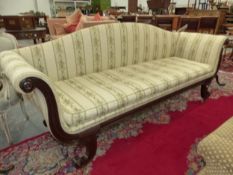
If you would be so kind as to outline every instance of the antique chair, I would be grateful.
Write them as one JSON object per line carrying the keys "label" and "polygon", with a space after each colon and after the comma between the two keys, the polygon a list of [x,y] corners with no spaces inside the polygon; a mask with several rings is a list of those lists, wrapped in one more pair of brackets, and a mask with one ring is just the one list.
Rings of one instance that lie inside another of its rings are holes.
{"label": "antique chair", "polygon": [[17,48],[17,41],[15,37],[13,35],[6,33],[2,30],[0,30],[0,52],[4,51],[5,50],[10,50],[16,48]]}
{"label": "antique chair", "polygon": [[[10,144],[12,143],[12,139],[10,133],[10,132],[7,121],[7,114],[9,107],[18,103],[19,102],[20,102],[21,108],[26,117],[26,119],[30,119],[29,118],[25,110],[25,107],[23,102],[23,98],[21,95],[17,94],[13,87],[11,85],[6,79],[3,75],[0,75],[0,126],[3,130],[5,134],[8,144]],[[17,41],[15,37],[13,35],[0,31],[0,52],[4,51],[5,50],[11,50],[17,48]]]}

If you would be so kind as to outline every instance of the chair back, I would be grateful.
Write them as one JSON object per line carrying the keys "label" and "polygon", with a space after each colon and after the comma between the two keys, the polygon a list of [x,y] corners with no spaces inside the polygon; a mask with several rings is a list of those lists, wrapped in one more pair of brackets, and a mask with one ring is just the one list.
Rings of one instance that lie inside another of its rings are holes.
{"label": "chair back", "polygon": [[0,31],[0,52],[7,50],[11,50],[17,48],[17,41],[16,39],[12,34],[6,33],[2,31]]}

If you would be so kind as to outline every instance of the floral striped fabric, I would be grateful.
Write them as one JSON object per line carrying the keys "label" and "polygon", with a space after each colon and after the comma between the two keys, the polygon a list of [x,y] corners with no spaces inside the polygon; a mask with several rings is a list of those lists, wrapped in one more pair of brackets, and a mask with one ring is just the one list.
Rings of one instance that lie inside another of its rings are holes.
{"label": "floral striped fabric", "polygon": [[41,79],[46,82],[46,83],[52,87],[52,83],[49,79],[49,77],[44,74],[33,67],[25,61],[25,59],[16,53],[11,51],[8,51],[0,53],[0,72],[5,74],[17,92],[24,93],[19,86],[20,82],[26,78],[31,77],[35,77]]}
{"label": "floral striped fabric", "polygon": [[89,127],[110,119],[119,114],[123,113],[141,105],[183,88],[193,83],[204,79],[211,74],[211,69],[208,65],[174,57],[171,58],[161,59],[144,63],[137,64],[110,70],[103,71],[98,73],[94,73],[83,76],[77,77],[63,81],[55,82],[56,90],[59,96],[61,105],[64,110],[65,114],[64,120],[72,133],[78,130],[84,130]]}
{"label": "floral striped fabric", "polygon": [[175,56],[182,58],[186,58],[186,59],[195,61],[208,64],[211,66],[213,71],[216,71],[220,54],[222,47],[218,47],[223,45],[227,37],[223,36],[217,36],[206,34],[194,33],[190,33],[182,32],[179,37],[176,49],[176,53]]}
{"label": "floral striped fabric", "polygon": [[101,25],[81,30],[74,33],[46,43],[19,49],[17,52],[23,57],[32,65],[37,69],[47,75],[55,81],[59,80],[63,80],[86,74],[129,65],[157,59],[169,57],[174,55],[177,38],[177,33],[173,33],[154,27],[150,25],[129,23],[120,24],[111,24]]}
{"label": "floral striped fabric", "polygon": [[233,173],[233,118],[231,118],[227,121],[216,130],[209,135],[201,141],[198,145],[198,152],[204,159],[206,163],[206,165],[203,170],[202,169],[198,175],[232,175]]}
{"label": "floral striped fabric", "polygon": [[[50,86],[54,93],[58,105],[59,115],[62,126],[67,133],[78,133],[102,122],[108,120],[135,108],[195,83],[213,76],[217,66],[218,59],[222,45],[226,38],[221,36],[215,36],[199,34],[191,34],[171,32],[163,30],[153,26],[139,23],[117,23],[97,26],[81,30],[74,33],[49,42],[2,53],[0,55],[0,68],[7,76],[14,87],[18,92],[23,93],[19,86],[20,81],[25,78],[34,76],[43,80]],[[46,120],[50,117],[47,113],[47,107],[42,94],[36,88],[35,93],[40,104]]]}

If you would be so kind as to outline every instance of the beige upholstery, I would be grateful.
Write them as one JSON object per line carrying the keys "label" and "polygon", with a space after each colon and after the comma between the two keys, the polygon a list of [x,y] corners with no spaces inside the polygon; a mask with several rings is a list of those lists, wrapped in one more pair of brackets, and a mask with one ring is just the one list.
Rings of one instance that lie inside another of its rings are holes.
{"label": "beige upholstery", "polygon": [[6,33],[0,30],[0,52],[7,50],[11,50],[17,48],[17,42],[16,38],[12,35],[8,33]]}
{"label": "beige upholstery", "polygon": [[[205,79],[212,77],[215,73],[222,46],[226,38],[223,36],[216,36],[200,34],[191,34],[170,32],[150,25],[136,23],[112,24],[100,25],[84,29],[49,42],[20,49],[10,52],[5,52],[0,55],[0,66],[18,92],[23,93],[19,87],[19,82],[23,79],[30,76],[37,77],[45,81],[52,88],[58,107],[60,120],[63,128],[67,133],[79,133],[108,120],[142,105],[157,99]],[[35,94],[39,100],[46,120],[53,116],[48,116],[44,98],[38,90],[35,90]]]}
{"label": "beige upholstery", "polygon": [[47,21],[49,32],[50,35],[52,39],[55,39],[60,37],[66,34],[64,30],[64,33],[63,34],[57,35],[56,33],[55,26],[56,24],[61,25],[65,24],[66,22],[66,18],[48,18]]}
{"label": "beige upholstery", "polygon": [[198,152],[204,159],[206,163],[206,165],[203,170],[202,169],[198,175],[232,175],[233,173],[233,118],[231,118],[222,125],[220,127],[205,138],[198,144]]}

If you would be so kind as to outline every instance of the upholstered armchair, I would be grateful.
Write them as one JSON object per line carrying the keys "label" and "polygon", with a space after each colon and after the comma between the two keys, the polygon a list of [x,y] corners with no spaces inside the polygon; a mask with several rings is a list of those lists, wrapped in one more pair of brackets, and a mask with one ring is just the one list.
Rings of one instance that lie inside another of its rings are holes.
{"label": "upholstered armchair", "polygon": [[233,173],[233,118],[231,118],[227,121],[217,129],[205,138],[198,144],[198,153],[203,157],[206,164],[204,168],[197,174],[200,175],[232,175]]}
{"label": "upholstered armchair", "polygon": [[0,30],[0,52],[4,51],[5,50],[9,50],[17,48],[17,41],[15,37],[13,35],[6,33],[5,32]]}
{"label": "upholstered armchair", "polygon": [[[21,108],[24,113],[26,117],[26,119],[29,119],[27,114],[25,110],[25,107],[23,101],[23,97],[14,90],[14,89],[4,75],[3,75],[1,69],[0,72],[0,128],[2,128],[5,134],[8,144],[10,144],[13,142],[8,125],[7,116],[8,108],[13,105],[18,104],[16,103],[20,102]],[[13,35],[0,31],[0,52],[7,50],[17,49],[17,41],[15,37]]]}
{"label": "upholstered armchair", "polygon": [[[51,39],[56,39],[67,34],[68,34],[64,27],[64,25],[67,21],[66,22],[66,18],[50,18],[47,20],[48,26],[48,27]],[[101,24],[113,23],[117,22],[116,20],[110,17],[101,17],[101,20],[96,21],[95,19],[94,21],[94,16],[89,16],[83,15],[84,17],[82,21],[82,24],[80,28],[76,30],[80,30],[80,29],[89,27]]]}

